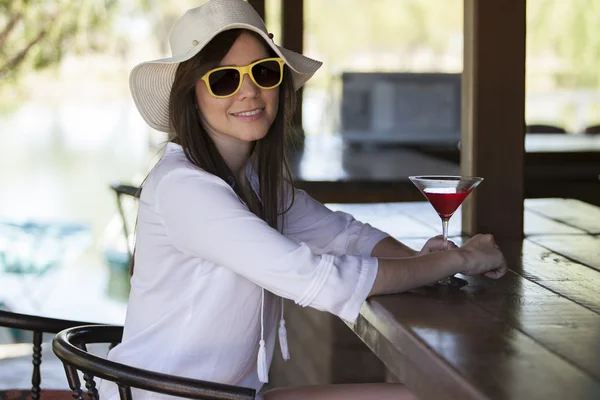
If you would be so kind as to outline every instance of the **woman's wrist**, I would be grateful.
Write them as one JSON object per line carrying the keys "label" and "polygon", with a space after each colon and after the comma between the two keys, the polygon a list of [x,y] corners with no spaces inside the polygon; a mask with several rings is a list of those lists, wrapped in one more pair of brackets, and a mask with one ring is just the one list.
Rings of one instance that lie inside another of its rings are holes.
{"label": "woman's wrist", "polygon": [[421,256],[406,258],[378,258],[379,266],[378,273],[372,289],[369,295],[373,295],[399,293],[432,283],[465,270],[466,268],[465,263],[467,259],[463,253],[457,249],[426,254]]}
{"label": "woman's wrist", "polygon": [[456,266],[456,270],[454,274],[458,273],[462,273],[470,268],[471,260],[470,256],[468,258],[467,252],[462,248],[457,248],[453,250],[452,251],[452,252],[457,254],[458,258]]}
{"label": "woman's wrist", "polygon": [[419,254],[419,253],[390,236],[388,236],[381,240],[376,244],[371,252],[371,257],[396,258],[412,257]]}

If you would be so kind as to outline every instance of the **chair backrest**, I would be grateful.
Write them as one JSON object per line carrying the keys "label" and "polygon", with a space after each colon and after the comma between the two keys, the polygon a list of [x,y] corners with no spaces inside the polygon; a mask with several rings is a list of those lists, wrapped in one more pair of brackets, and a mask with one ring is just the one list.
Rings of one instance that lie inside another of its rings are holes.
{"label": "chair backrest", "polygon": [[565,129],[561,127],[551,125],[537,124],[533,124],[531,125],[526,125],[526,133],[530,133],[551,134],[564,134],[568,132]]}
{"label": "chair backrest", "polygon": [[584,133],[587,134],[600,134],[600,123],[599,125],[595,125],[589,126],[584,129]]}
{"label": "chair backrest", "polygon": [[140,188],[135,186],[125,184],[118,182],[113,182],[110,186],[116,195],[117,207],[121,219],[123,234],[124,234],[130,260],[133,254],[133,239],[134,229],[133,225],[130,221],[131,217],[128,212],[128,208],[133,208],[127,206],[124,201],[123,196],[136,200],[139,199],[140,193]]}
{"label": "chair backrest", "polygon": [[40,399],[41,389],[41,380],[40,367],[42,360],[42,346],[43,333],[50,333],[55,334],[65,329],[77,326],[89,325],[89,322],[67,320],[50,318],[23,314],[13,312],[6,310],[0,310],[0,326],[5,327],[29,331],[33,332],[33,346],[32,363],[33,367],[32,380],[31,398],[35,400]]}
{"label": "chair backrest", "polygon": [[115,326],[91,325],[70,328],[59,333],[53,340],[53,350],[57,357],[63,362],[74,400],[83,400],[83,393],[81,389],[81,384],[77,371],[83,372],[88,392],[93,399],[98,399],[98,393],[94,380],[94,376],[115,383],[119,386],[120,398],[124,400],[132,399],[131,388],[135,388],[174,396],[194,399],[217,400],[253,400],[256,394],[254,389],[186,378],[154,372],[114,362],[87,352],[87,345],[97,343],[117,343],[121,341],[123,327]]}

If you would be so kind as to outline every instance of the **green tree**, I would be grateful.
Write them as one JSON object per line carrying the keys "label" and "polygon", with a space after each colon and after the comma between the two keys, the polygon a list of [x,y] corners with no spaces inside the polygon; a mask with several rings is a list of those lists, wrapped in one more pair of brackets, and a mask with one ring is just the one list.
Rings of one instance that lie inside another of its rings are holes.
{"label": "green tree", "polygon": [[118,0],[0,0],[0,80],[16,82],[25,72],[42,69],[58,63],[69,51],[79,53],[99,50],[108,44],[112,36],[111,29]]}

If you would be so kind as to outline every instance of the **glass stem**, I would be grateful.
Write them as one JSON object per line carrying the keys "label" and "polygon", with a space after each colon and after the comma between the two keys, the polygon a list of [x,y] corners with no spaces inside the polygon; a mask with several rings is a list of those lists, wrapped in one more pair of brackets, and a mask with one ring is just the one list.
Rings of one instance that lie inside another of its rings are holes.
{"label": "glass stem", "polygon": [[443,247],[446,251],[448,248],[448,230],[449,218],[442,218],[443,236]]}

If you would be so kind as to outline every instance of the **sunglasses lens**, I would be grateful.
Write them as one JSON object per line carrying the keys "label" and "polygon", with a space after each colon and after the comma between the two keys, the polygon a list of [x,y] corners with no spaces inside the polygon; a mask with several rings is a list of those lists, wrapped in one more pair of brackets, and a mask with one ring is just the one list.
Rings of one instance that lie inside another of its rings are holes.
{"label": "sunglasses lens", "polygon": [[281,66],[279,62],[270,60],[262,62],[256,65],[252,69],[252,74],[257,84],[264,88],[270,88],[275,87],[279,83],[281,78],[282,70]]}
{"label": "sunglasses lens", "polygon": [[210,87],[213,93],[218,96],[226,96],[232,94],[238,88],[240,80],[240,75],[238,71],[234,69],[223,69],[211,73],[208,77]]}

